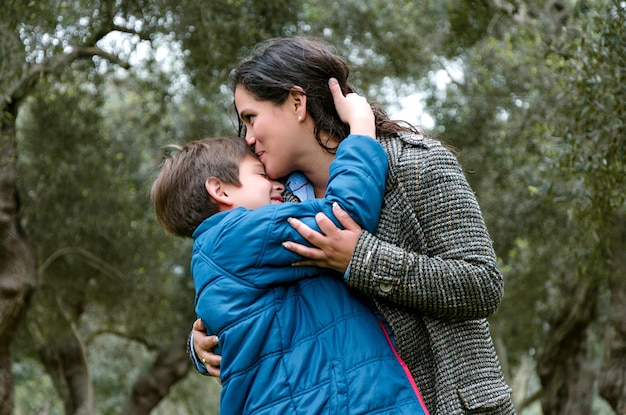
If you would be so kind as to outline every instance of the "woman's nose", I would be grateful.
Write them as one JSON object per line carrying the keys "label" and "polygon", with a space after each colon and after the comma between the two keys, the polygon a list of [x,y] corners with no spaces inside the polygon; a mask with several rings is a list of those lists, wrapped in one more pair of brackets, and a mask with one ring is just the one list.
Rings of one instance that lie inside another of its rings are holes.
{"label": "woman's nose", "polygon": [[253,134],[250,133],[248,129],[246,132],[245,139],[247,143],[249,146],[253,146],[256,142],[256,140]]}

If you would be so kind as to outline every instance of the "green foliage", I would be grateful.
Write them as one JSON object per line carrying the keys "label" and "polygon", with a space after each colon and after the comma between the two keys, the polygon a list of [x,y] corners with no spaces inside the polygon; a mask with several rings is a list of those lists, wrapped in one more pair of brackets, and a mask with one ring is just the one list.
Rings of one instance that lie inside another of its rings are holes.
{"label": "green foliage", "polygon": [[[437,122],[437,134],[460,149],[464,166],[477,193],[502,263],[501,269],[506,278],[505,298],[493,324],[507,341],[511,363],[542,344],[549,317],[558,307],[571,301],[568,294],[583,280],[597,280],[611,275],[607,258],[616,217],[624,210],[624,148],[623,121],[626,117],[624,106],[624,25],[624,7],[609,4],[578,10],[561,32],[546,31],[548,18],[531,20],[491,11],[490,33],[481,10],[466,11],[462,2],[452,16],[452,30],[463,29],[465,36],[455,50],[457,58],[446,65],[462,68],[462,79],[450,83],[443,94],[433,83],[426,103]],[[508,321],[525,321],[522,326]],[[515,24],[516,19],[526,24]]]}
{"label": "green foliage", "polygon": [[[51,89],[32,101],[28,111],[37,116],[24,120],[20,150],[23,164],[30,167],[22,172],[25,206],[23,221],[38,246],[42,264],[46,264],[42,271],[44,286],[57,286],[64,292],[78,290],[81,294],[66,297],[81,303],[75,305],[81,309],[88,304],[94,305],[103,300],[108,307],[122,306],[133,292],[143,293],[145,288],[152,287],[150,298],[175,294],[153,290],[167,285],[153,285],[154,276],[169,272],[155,255],[160,247],[154,243],[147,251],[142,249],[146,240],[163,241],[163,249],[170,250],[171,244],[150,215],[148,192],[160,141],[157,135],[167,124],[167,118],[158,123],[162,111],[158,88],[156,97],[149,93],[142,97],[127,87],[119,97],[119,91],[107,90],[107,103],[102,103],[102,96],[85,81],[79,90]],[[174,283],[180,288],[190,288],[185,280]],[[119,314],[108,316],[114,323]]]}
{"label": "green foliage", "polygon": [[47,376],[42,376],[44,369],[40,363],[31,359],[21,359],[13,365],[13,374],[16,385],[15,400],[17,404],[13,411],[15,415],[45,414],[56,415],[63,415],[63,404],[56,396],[55,390],[50,380]]}
{"label": "green foliage", "polygon": [[446,38],[446,48],[451,56],[455,56],[467,49],[482,41],[488,32],[496,11],[488,1],[479,1],[472,0],[468,1],[460,1],[448,3],[447,9],[450,26],[450,34]]}
{"label": "green foliage", "polygon": [[132,384],[139,375],[150,366],[153,355],[140,343],[117,336],[104,334],[97,337],[89,344],[90,358],[90,368],[94,381],[95,399],[98,403],[98,411],[103,414],[116,414],[124,405],[131,389]]}
{"label": "green foliage", "polygon": [[337,47],[355,68],[355,83],[367,86],[379,83],[385,78],[421,78],[424,74],[424,67],[429,64],[437,44],[438,38],[431,35],[442,29],[437,26],[445,15],[445,3],[421,1],[373,1],[365,2],[354,0],[341,2],[324,0],[307,4],[300,13],[301,27],[299,33],[308,34],[325,38]]}
{"label": "green foliage", "polygon": [[[190,243],[165,235],[152,214],[148,193],[162,145],[170,141],[164,131],[175,130],[163,99],[164,91],[159,83],[130,78],[94,83],[77,73],[78,77],[44,89],[31,100],[20,118],[20,186],[24,205],[23,224],[37,245],[42,281],[29,313],[29,331],[52,342],[74,327],[94,355],[112,358],[115,353],[121,353],[112,366],[110,359],[100,363],[94,356],[92,373],[100,408],[116,414],[143,364],[137,367],[140,355],[146,363],[151,355],[134,350],[140,343],[152,350],[171,340],[181,324],[193,320],[193,289],[188,270]],[[32,354],[38,341],[23,334],[18,343],[27,347],[17,349],[17,355]],[[114,333],[122,341],[101,343],[105,333]],[[128,344],[119,347],[125,337]],[[103,351],[99,344],[107,345]]]}
{"label": "green foliage", "polygon": [[192,373],[182,381],[175,385],[166,398],[152,411],[151,415],[168,415],[175,413],[178,415],[219,415],[219,404],[221,385],[214,379],[209,379],[196,373]]}

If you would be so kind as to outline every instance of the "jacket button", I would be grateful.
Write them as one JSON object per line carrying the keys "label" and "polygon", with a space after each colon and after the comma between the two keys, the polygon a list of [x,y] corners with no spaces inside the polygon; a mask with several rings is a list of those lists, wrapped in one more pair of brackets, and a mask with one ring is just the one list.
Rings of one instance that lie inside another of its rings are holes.
{"label": "jacket button", "polygon": [[384,283],[380,283],[379,287],[382,292],[387,293],[391,291],[393,287],[391,283],[386,283],[385,281]]}

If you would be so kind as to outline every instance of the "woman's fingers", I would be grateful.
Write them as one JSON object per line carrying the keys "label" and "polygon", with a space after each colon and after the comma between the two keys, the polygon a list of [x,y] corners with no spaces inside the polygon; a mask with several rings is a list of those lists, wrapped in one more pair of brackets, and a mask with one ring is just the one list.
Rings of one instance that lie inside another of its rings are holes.
{"label": "woman's fingers", "polygon": [[192,327],[193,343],[194,351],[208,372],[210,376],[216,377],[219,383],[220,374],[221,356],[213,353],[213,349],[218,345],[218,337],[214,335],[207,335],[205,327],[201,319],[197,318],[194,322]]}
{"label": "woman's fingers", "polygon": [[360,226],[356,223],[348,213],[340,207],[338,203],[334,202],[332,208],[333,214],[339,221],[345,230],[358,231],[360,235],[361,230]]}
{"label": "woman's fingers", "polygon": [[204,325],[204,324],[200,318],[197,318],[194,322],[192,328],[192,329],[194,332],[198,331],[204,333],[205,336],[206,334],[206,329]]}
{"label": "woman's fingers", "polygon": [[341,105],[341,104],[345,99],[345,97],[338,82],[336,78],[330,78],[328,82],[329,88],[333,97],[335,105],[336,106]]}
{"label": "woman's fingers", "polygon": [[[200,358],[207,370],[209,375],[217,378],[219,383],[220,378],[220,374],[221,356],[211,352],[206,351],[199,355]],[[214,335],[209,337],[215,337]]]}
{"label": "woman's fingers", "polygon": [[345,97],[341,91],[341,87],[335,78],[330,78],[328,83],[334,102],[338,114],[342,121],[350,126],[350,134],[366,135],[374,137],[376,133],[375,124],[375,118],[371,107],[366,98],[354,93],[348,93]]}
{"label": "woman's fingers", "polygon": [[348,214],[335,204],[332,211],[345,229],[340,229],[326,216],[322,213],[316,214],[316,221],[322,232],[318,232],[296,219],[290,219],[290,224],[305,239],[315,247],[311,247],[288,241],[283,245],[288,249],[308,259],[293,264],[300,266],[318,266],[333,269],[342,272],[346,270],[359,237],[361,233],[361,229]]}

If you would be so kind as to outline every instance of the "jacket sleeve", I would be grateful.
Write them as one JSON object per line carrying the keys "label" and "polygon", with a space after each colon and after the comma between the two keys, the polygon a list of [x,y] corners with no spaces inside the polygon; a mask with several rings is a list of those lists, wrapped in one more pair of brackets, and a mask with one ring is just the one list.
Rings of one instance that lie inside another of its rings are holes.
{"label": "jacket sleeve", "polygon": [[[253,286],[262,287],[292,281],[311,276],[316,268],[310,267],[289,267],[294,262],[304,258],[284,248],[281,243],[289,241],[310,245],[286,220],[291,217],[299,219],[315,230],[320,231],[314,216],[319,212],[323,212],[339,226],[339,222],[332,213],[332,204],[336,202],[361,226],[373,233],[376,228],[383,200],[388,165],[387,156],[381,145],[371,137],[356,135],[350,135],[340,143],[335,159],[331,164],[326,196],[319,199],[308,200],[298,204],[287,203],[279,205],[268,205],[254,211],[247,211],[240,220],[224,229],[216,249],[227,254],[214,261],[222,267],[226,267],[229,273],[236,276],[244,276]],[[241,245],[242,241],[252,249],[245,249],[246,258],[232,254],[234,246]],[[252,272],[251,268],[264,268],[266,272]],[[214,250],[213,255],[220,254]]]}
{"label": "jacket sleeve", "polygon": [[[337,203],[363,228],[371,232],[376,230],[384,197],[388,167],[387,155],[380,143],[368,136],[350,135],[340,143],[335,159],[330,166],[329,180],[322,209],[325,214],[334,221],[337,226],[342,227],[332,212],[332,204]],[[319,231],[318,225],[314,221],[308,225]],[[294,230],[292,235],[297,236],[301,241],[305,240]]]}
{"label": "jacket sleeve", "polygon": [[[497,268],[496,256],[476,199],[455,157],[439,143],[417,150],[417,155],[408,158],[412,164],[411,174],[400,174],[397,178],[401,194],[395,202],[407,205],[407,213],[401,225],[407,230],[387,235],[382,227],[377,235],[367,231],[363,231],[353,255],[347,283],[368,295],[438,318],[455,318],[470,319],[487,317],[497,309],[503,294],[503,279]],[[399,239],[398,234],[412,235]]]}

